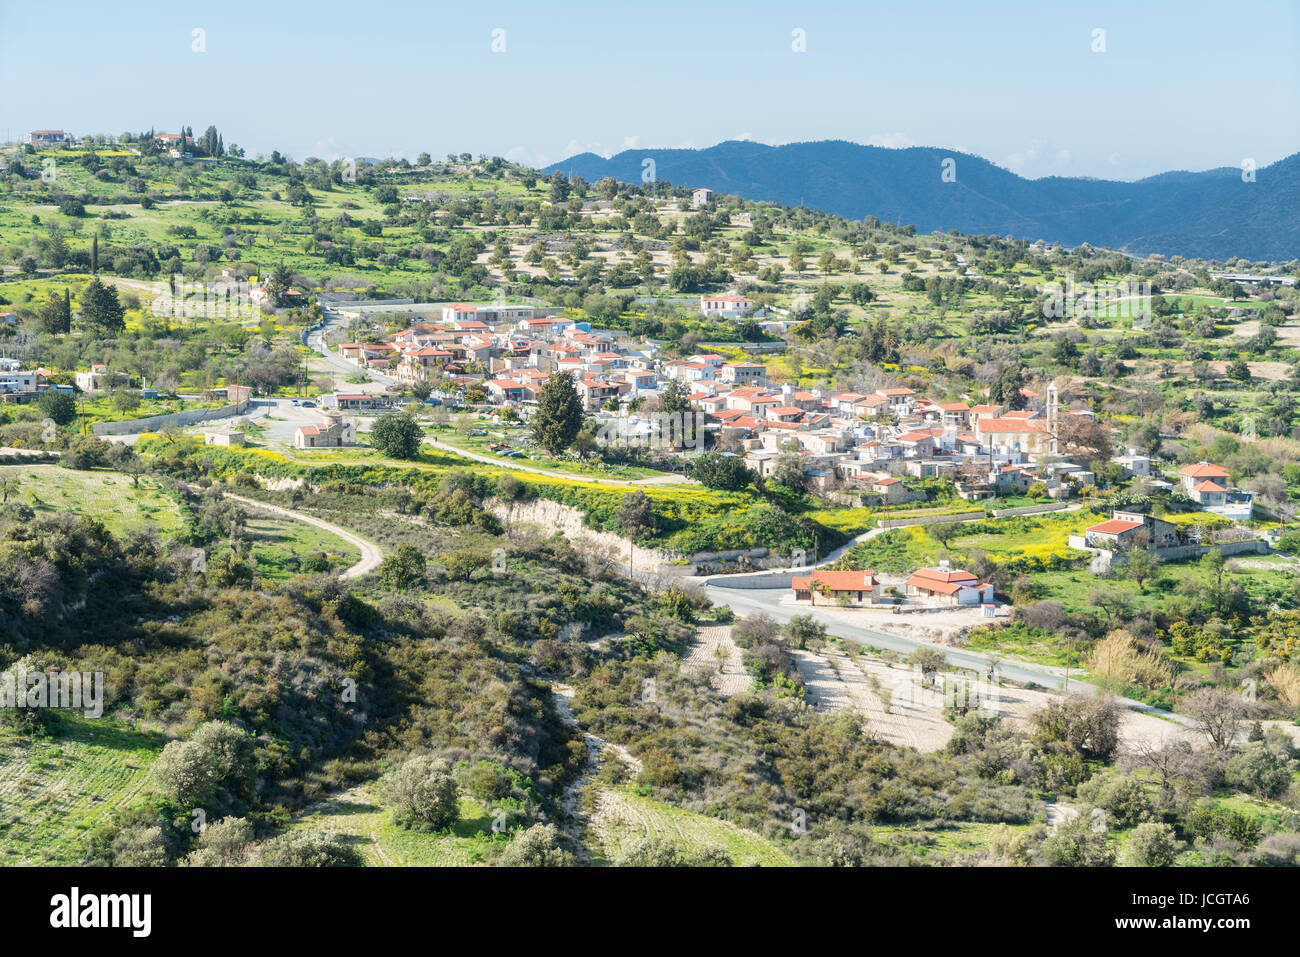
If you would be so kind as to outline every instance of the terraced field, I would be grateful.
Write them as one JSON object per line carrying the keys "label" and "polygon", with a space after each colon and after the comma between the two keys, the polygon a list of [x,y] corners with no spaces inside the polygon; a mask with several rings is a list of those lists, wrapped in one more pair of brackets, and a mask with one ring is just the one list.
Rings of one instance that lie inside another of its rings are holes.
{"label": "terraced field", "polygon": [[616,859],[625,845],[644,836],[653,835],[669,839],[689,854],[711,848],[722,848],[729,853],[736,866],[795,866],[795,861],[775,844],[758,834],[730,823],[650,799],[625,788],[606,788],[597,792],[588,832],[597,864]]}
{"label": "terraced field", "polygon": [[113,810],[131,806],[147,785],[150,766],[164,745],[163,737],[111,725],[106,721],[70,717],[67,733],[56,740],[34,739],[0,730],[0,865],[76,864],[83,861],[85,843],[92,830],[108,822]]}
{"label": "terraced field", "polygon": [[142,476],[137,489],[128,475],[108,470],[78,471],[55,465],[30,465],[26,466],[5,466],[0,474],[19,480],[19,489],[10,499],[24,502],[41,514],[69,513],[89,515],[99,519],[116,534],[136,529],[153,528],[162,536],[175,531],[182,526],[180,511],[175,502],[162,491],[155,479]]}

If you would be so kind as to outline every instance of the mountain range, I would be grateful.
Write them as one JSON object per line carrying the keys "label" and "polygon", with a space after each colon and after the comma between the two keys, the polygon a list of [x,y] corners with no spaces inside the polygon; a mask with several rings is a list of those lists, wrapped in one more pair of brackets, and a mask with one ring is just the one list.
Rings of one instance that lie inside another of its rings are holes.
{"label": "mountain range", "polygon": [[608,176],[624,182],[641,183],[644,159],[653,159],[655,177],[679,185],[708,188],[752,200],[807,206],[852,219],[874,215],[885,221],[911,223],[921,232],[956,230],[967,234],[1006,235],[1073,246],[1087,243],[1137,254],[1156,253],[1223,260],[1235,257],[1282,262],[1300,258],[1300,152],[1254,171],[1254,181],[1245,181],[1241,168],[1225,167],[1198,172],[1172,171],[1131,182],[1085,178],[1049,177],[1028,180],[975,155],[928,147],[896,149],[860,145],[844,141],[819,141],[772,146],[746,141],[727,141],[706,149],[634,149],[607,158],[584,152],[546,168],[593,181]]}

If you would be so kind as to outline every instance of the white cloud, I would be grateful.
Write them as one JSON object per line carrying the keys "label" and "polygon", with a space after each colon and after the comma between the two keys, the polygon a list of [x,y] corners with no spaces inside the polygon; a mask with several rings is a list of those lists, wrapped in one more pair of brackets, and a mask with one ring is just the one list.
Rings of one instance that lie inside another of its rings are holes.
{"label": "white cloud", "polygon": [[866,139],[865,145],[895,149],[902,149],[911,147],[916,145],[915,141],[908,135],[902,132],[894,132],[890,133],[876,133]]}

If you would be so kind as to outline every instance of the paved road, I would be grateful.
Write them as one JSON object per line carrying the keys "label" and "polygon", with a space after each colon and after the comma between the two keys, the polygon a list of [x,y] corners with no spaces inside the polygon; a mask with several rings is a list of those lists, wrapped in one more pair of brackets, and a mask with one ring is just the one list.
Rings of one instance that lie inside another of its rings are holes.
{"label": "paved road", "polygon": [[359,577],[375,569],[382,562],[383,554],[377,545],[343,528],[310,515],[226,492],[225,496],[243,505],[311,524],[342,539],[360,550],[360,560],[340,574],[341,579],[351,579]]}
{"label": "paved road", "polygon": [[321,326],[309,333],[307,337],[307,345],[332,366],[350,375],[362,374],[367,376],[371,382],[385,386],[396,384],[396,379],[366,368],[330,350],[325,341],[325,334],[347,321],[329,310],[323,310],[324,320]]}
{"label": "paved road", "polygon": [[[942,652],[953,666],[987,673],[990,657],[977,652],[920,641],[854,624],[846,620],[848,613],[837,614],[828,609],[781,605],[781,598],[789,594],[789,588],[759,589],[745,589],[721,587],[711,581],[704,584],[704,591],[715,604],[729,606],[738,617],[756,614],[764,614],[779,622],[787,622],[797,614],[812,614],[825,625],[830,633],[866,645],[908,654],[920,647],[929,647]],[[1046,688],[1063,688],[1065,681],[1063,668],[1000,659],[998,668],[1002,677],[1023,683],[1032,682]],[[1193,726],[1194,722],[1183,716],[1162,710],[1132,699],[1120,698],[1119,702],[1133,710],[1170,719],[1187,726]],[[1071,675],[1071,687],[1083,687],[1087,683]]]}

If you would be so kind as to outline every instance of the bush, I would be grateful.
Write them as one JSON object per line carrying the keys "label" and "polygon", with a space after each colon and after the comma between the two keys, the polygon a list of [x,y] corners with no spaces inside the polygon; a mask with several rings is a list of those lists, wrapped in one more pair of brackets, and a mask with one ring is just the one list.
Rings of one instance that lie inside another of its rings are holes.
{"label": "bush", "polygon": [[740,456],[730,455],[714,452],[705,452],[697,456],[692,463],[692,475],[707,488],[731,491],[736,491],[747,487],[754,479],[754,475]]}
{"label": "bush", "polygon": [[347,839],[344,835],[316,830],[297,830],[273,839],[264,848],[257,860],[258,866],[277,867],[363,867],[364,861],[360,853],[347,843]]}
{"label": "bush", "polygon": [[427,561],[422,553],[411,544],[403,543],[398,545],[382,560],[379,570],[380,581],[387,587],[404,590],[415,588],[425,583]]}
{"label": "bush", "polygon": [[1076,867],[1094,867],[1111,866],[1114,862],[1114,852],[1106,838],[1105,829],[1094,829],[1091,815],[1081,812],[1076,818],[1058,824],[1054,832],[1043,842],[1043,854],[1047,861],[1055,866]]}
{"label": "bush", "polygon": [[513,867],[556,867],[567,866],[573,862],[571,856],[560,847],[560,837],[557,828],[551,824],[536,824],[517,834],[512,842],[503,853],[499,862],[502,866]]}
{"label": "bush", "polygon": [[1289,786],[1297,762],[1285,751],[1281,749],[1287,745],[1274,746],[1262,741],[1247,743],[1242,752],[1229,760],[1225,772],[1226,781],[1229,785],[1262,798],[1276,798],[1283,794]]}
{"label": "bush", "polygon": [[384,791],[385,797],[393,807],[395,822],[404,827],[428,831],[444,830],[455,824],[459,817],[459,802],[456,784],[447,761],[423,755],[410,759],[392,773],[385,785]]}
{"label": "bush", "polygon": [[1152,819],[1154,811],[1140,781],[1131,776],[1112,771],[1098,774],[1078,786],[1077,793],[1080,800],[1105,810],[1110,824],[1120,828],[1127,828]]}
{"label": "bush", "polygon": [[252,740],[246,732],[226,722],[210,721],[199,726],[189,740],[168,742],[154,766],[154,775],[166,795],[183,805],[194,807],[202,805],[214,797],[220,788],[240,783],[249,773]]}
{"label": "bush", "polygon": [[210,824],[202,831],[195,850],[188,855],[182,863],[186,866],[215,867],[238,866],[246,862],[254,840],[254,831],[251,823],[243,818],[227,817]]}
{"label": "bush", "polygon": [[1121,863],[1126,866],[1143,867],[1166,867],[1172,865],[1177,855],[1179,843],[1176,838],[1173,828],[1167,824],[1147,821],[1138,825],[1128,839],[1121,855]]}
{"label": "bush", "polygon": [[622,867],[730,867],[733,860],[725,849],[712,847],[692,852],[678,846],[668,839],[654,835],[650,835],[629,843],[618,856],[615,865]]}
{"label": "bush", "polygon": [[41,394],[37,404],[43,414],[62,427],[71,423],[76,417],[76,403],[72,396],[64,392],[51,388]]}

